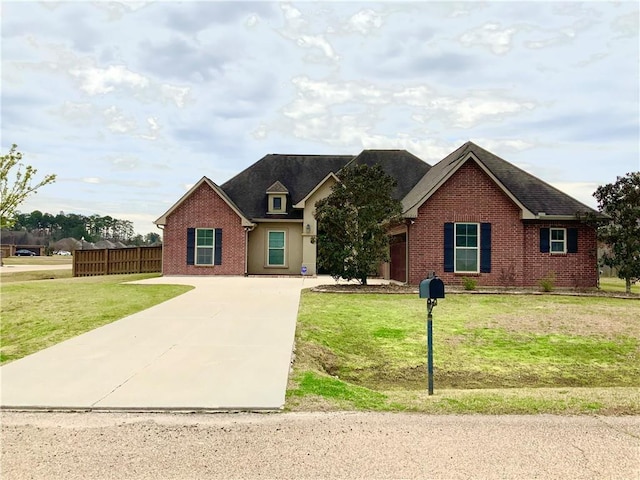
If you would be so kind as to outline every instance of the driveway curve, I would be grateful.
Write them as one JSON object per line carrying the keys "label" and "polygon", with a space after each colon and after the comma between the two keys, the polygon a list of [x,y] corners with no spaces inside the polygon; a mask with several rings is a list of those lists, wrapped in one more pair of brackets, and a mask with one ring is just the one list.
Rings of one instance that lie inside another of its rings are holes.
{"label": "driveway curve", "polygon": [[328,282],[326,278],[218,277],[160,277],[138,283],[186,284],[196,286],[193,290],[173,299],[0,367],[1,389],[0,404],[3,408],[163,410],[217,410],[221,409],[268,410],[280,409],[284,403],[301,289]]}

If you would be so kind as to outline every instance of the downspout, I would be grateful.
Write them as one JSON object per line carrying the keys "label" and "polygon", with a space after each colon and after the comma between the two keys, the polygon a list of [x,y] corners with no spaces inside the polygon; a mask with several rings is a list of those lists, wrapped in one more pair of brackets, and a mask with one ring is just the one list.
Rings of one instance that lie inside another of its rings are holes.
{"label": "downspout", "polygon": [[406,285],[410,285],[410,280],[411,276],[410,273],[411,264],[410,257],[409,252],[410,254],[410,248],[411,228],[415,221],[411,219],[406,219],[406,248],[405,253],[406,275]]}
{"label": "downspout", "polygon": [[244,276],[247,277],[248,275],[248,239],[249,227],[244,227],[245,234],[245,238],[244,267]]}
{"label": "downspout", "polygon": [[[161,273],[164,277],[164,263],[165,265],[164,258],[166,250],[164,247],[164,237],[162,234],[162,258],[161,269]],[[157,228],[161,230],[162,231],[164,231],[164,225],[162,224],[155,224]],[[75,266],[75,261],[74,263],[74,268]]]}

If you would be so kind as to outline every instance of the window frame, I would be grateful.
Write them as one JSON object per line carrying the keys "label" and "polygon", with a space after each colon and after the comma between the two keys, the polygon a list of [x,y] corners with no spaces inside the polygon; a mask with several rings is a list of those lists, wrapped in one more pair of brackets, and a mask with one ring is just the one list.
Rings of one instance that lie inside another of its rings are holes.
{"label": "window frame", "polygon": [[[454,255],[454,273],[475,274],[480,274],[481,251],[481,225],[477,222],[455,222],[454,225],[453,245]],[[460,246],[457,245],[458,233],[457,235],[458,225],[474,225],[476,228],[476,247]],[[458,259],[458,250],[463,250],[467,251],[472,250],[476,250],[476,270],[459,270],[457,261]]]}
{"label": "window frame", "polygon": [[[215,228],[195,228],[194,251],[194,265],[203,266],[211,266],[215,265]],[[199,237],[198,233],[202,231],[207,231],[211,232],[211,245],[199,245]],[[201,249],[205,249],[210,250],[211,258],[210,263],[203,263],[199,261],[199,253]]]}
{"label": "window frame", "polygon": [[[567,228],[561,227],[549,227],[549,253],[551,254],[560,255],[567,254],[568,239],[567,234]],[[557,231],[562,231],[562,240],[554,239],[553,236],[554,232],[559,232]],[[555,244],[562,243],[562,250],[554,250],[553,246],[555,242]]]}
{"label": "window frame", "polygon": [[[273,268],[288,268],[287,263],[287,230],[267,230],[266,241],[266,254],[265,263],[266,267]],[[283,236],[283,247],[270,247],[270,238],[272,233],[281,233]],[[283,257],[281,264],[272,264],[271,261],[270,254],[271,250],[281,250]]]}
{"label": "window frame", "polygon": [[[269,194],[268,214],[282,214],[286,213],[286,195],[282,194]],[[275,208],[275,202],[276,198],[280,200],[280,208],[278,209]]]}

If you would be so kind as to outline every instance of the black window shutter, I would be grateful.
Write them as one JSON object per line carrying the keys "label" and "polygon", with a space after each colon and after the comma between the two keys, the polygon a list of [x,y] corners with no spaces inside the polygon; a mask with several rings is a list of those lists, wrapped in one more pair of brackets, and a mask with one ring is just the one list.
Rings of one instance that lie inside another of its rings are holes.
{"label": "black window shutter", "polygon": [[541,228],[540,231],[540,252],[544,253],[548,253],[550,250],[550,229],[548,228]]}
{"label": "black window shutter", "polygon": [[214,265],[222,265],[222,229],[216,227],[215,231],[214,252]]}
{"label": "black window shutter", "polygon": [[454,272],[454,224],[449,222],[444,224],[444,272]]}
{"label": "black window shutter", "polygon": [[187,256],[187,265],[194,265],[195,261],[195,236],[196,236],[195,232],[196,228],[187,228],[187,244],[186,248]]}
{"label": "black window shutter", "polygon": [[491,223],[481,223],[480,240],[480,273],[491,273]]}
{"label": "black window shutter", "polygon": [[578,228],[567,228],[567,253],[578,253]]}

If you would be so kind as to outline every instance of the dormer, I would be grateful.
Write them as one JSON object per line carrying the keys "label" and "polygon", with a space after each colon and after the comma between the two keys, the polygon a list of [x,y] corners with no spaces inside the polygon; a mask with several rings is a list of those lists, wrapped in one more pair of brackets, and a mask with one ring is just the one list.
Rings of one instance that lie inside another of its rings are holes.
{"label": "dormer", "polygon": [[267,189],[268,205],[267,214],[286,214],[287,210],[287,197],[289,193],[288,189],[280,182],[278,180]]}

